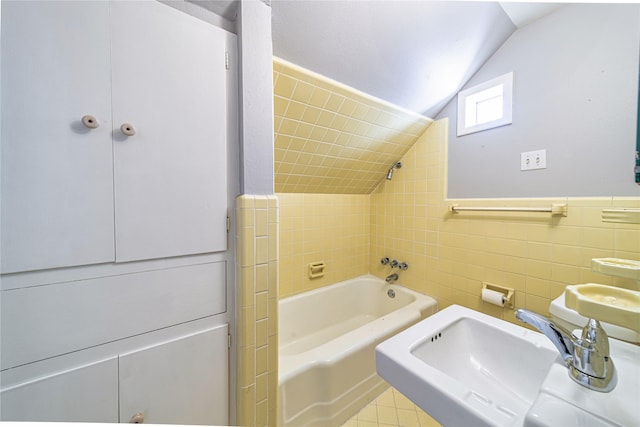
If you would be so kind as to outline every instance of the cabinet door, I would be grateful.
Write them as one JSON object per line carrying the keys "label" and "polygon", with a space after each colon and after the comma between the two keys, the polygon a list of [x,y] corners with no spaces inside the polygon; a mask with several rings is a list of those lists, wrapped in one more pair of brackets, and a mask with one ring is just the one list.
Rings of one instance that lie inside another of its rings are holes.
{"label": "cabinet door", "polygon": [[2,408],[1,421],[30,421],[67,422],[118,422],[118,358],[112,358],[62,372],[57,373],[3,390],[0,394],[0,403]]}
{"label": "cabinet door", "polygon": [[[2,79],[1,229],[2,273],[114,261],[113,189],[110,95],[110,76],[108,4],[103,2],[2,1],[1,27]],[[81,117],[92,114],[98,120],[99,128],[91,129],[82,125]]]}
{"label": "cabinet door", "polygon": [[0,292],[0,369],[7,369],[115,341],[125,338],[226,312],[226,267],[224,261],[197,265],[87,279]]}
{"label": "cabinet door", "polygon": [[136,133],[128,136],[117,129],[114,133],[116,261],[128,261],[226,250],[226,215],[227,164],[225,38],[223,31],[158,2],[115,2],[111,3],[112,35],[113,117],[116,128],[128,122]]}
{"label": "cabinet door", "polygon": [[119,362],[120,422],[129,422],[134,415],[143,414],[145,423],[162,424],[175,424],[228,425],[228,325],[223,325],[199,333],[121,356]]}

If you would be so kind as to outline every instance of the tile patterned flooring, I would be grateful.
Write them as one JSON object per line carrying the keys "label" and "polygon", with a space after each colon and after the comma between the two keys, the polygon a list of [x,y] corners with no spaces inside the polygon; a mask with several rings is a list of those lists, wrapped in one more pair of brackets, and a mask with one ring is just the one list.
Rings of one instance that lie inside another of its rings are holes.
{"label": "tile patterned flooring", "polygon": [[423,411],[407,398],[391,386],[390,388],[381,395],[344,424],[342,427],[442,427],[436,421]]}

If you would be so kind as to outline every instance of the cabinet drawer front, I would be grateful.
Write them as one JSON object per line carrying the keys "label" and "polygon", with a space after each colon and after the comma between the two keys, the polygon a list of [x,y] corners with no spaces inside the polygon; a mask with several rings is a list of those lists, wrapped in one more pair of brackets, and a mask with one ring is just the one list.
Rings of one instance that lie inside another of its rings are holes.
{"label": "cabinet drawer front", "polygon": [[220,313],[226,312],[226,261],[205,264],[114,276],[6,291],[2,291],[1,368],[5,369],[113,341]]}
{"label": "cabinet drawer front", "polygon": [[116,356],[112,358],[63,372],[57,373],[23,384],[4,390],[0,394],[2,412],[1,421],[91,422],[111,423],[118,422],[118,360]]}
{"label": "cabinet drawer front", "polygon": [[120,356],[119,367],[120,422],[128,422],[134,414],[143,413],[145,423],[158,424],[201,425],[228,425],[228,325],[223,325],[199,333]]}

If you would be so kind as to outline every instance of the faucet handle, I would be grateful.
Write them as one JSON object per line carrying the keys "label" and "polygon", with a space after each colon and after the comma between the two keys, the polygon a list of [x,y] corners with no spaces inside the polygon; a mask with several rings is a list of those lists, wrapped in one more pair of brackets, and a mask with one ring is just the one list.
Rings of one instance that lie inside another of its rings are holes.
{"label": "faucet handle", "polygon": [[554,324],[551,320],[534,312],[518,308],[515,313],[517,319],[532,326],[548,337],[560,353],[569,371],[570,378],[586,388],[602,392],[608,392],[615,388],[617,381],[617,376],[613,362],[609,356],[609,345],[606,333],[597,320],[590,318],[582,333],[582,337],[578,338],[570,332],[559,325]]}
{"label": "faucet handle", "polygon": [[589,319],[588,322],[583,329],[581,337],[583,341],[586,341],[595,345],[595,346],[603,356],[609,356],[609,345],[608,336],[606,332],[602,327],[599,321],[595,319]]}
{"label": "faucet handle", "polygon": [[400,263],[398,268],[401,270],[407,270],[409,266],[408,265],[406,262],[402,262]]}
{"label": "faucet handle", "polygon": [[389,264],[390,260],[388,257],[382,257],[380,261],[382,265],[386,265]]}
{"label": "faucet handle", "polygon": [[395,259],[390,262],[390,267],[393,268],[397,267],[399,266],[399,262]]}

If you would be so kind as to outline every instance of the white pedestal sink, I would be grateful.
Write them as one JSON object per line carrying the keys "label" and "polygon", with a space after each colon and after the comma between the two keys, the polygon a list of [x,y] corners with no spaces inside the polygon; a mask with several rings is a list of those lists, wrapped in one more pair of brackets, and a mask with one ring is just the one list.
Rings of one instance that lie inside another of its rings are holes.
{"label": "white pedestal sink", "polygon": [[618,370],[619,379],[617,387],[608,394],[586,389],[570,379],[563,361],[550,341],[542,334],[460,306],[450,306],[409,328],[376,347],[376,366],[379,375],[445,426],[524,426],[528,427],[601,425],[640,426],[640,407],[637,402],[640,395],[640,347],[610,339],[612,358]]}

